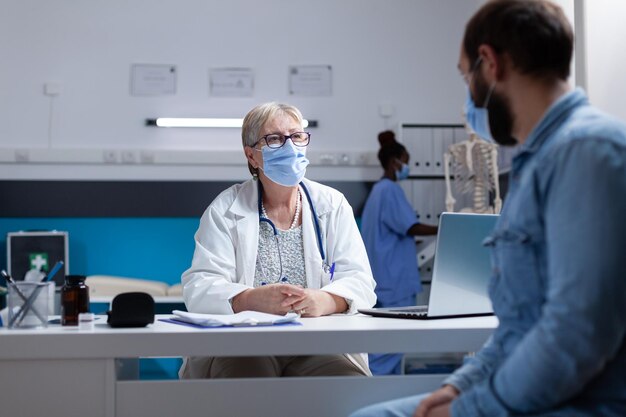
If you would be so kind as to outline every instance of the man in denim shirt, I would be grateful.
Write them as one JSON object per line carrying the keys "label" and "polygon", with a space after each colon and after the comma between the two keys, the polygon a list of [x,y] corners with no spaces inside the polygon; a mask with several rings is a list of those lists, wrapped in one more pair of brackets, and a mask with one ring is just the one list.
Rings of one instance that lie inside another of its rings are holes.
{"label": "man in denim shirt", "polygon": [[590,106],[582,89],[571,90],[567,83],[573,44],[572,30],[559,7],[545,1],[519,0],[488,1],[473,17],[467,26],[458,66],[468,85],[467,121],[476,133],[506,145],[520,143],[520,150],[512,164],[509,189],[501,216],[486,244],[492,247],[493,274],[489,290],[499,325],[485,347],[445,381],[444,386],[430,395],[416,396],[371,406],[352,416],[490,416],[528,415],[537,416],[626,416],[626,184],[626,126]]}

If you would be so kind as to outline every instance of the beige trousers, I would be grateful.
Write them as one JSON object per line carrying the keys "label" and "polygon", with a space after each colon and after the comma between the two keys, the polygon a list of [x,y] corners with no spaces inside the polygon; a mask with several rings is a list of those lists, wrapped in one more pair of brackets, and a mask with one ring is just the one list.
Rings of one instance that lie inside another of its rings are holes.
{"label": "beige trousers", "polygon": [[357,354],[353,355],[326,355],[304,356],[274,356],[252,357],[194,357],[186,358],[179,372],[180,379],[217,378],[238,378],[271,377],[314,376],[371,376],[363,355]]}

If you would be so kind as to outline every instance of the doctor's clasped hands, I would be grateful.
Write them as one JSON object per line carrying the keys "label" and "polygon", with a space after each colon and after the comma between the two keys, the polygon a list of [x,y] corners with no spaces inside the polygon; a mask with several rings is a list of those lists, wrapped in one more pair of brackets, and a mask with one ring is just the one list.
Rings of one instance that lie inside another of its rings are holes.
{"label": "doctor's clasped hands", "polygon": [[276,283],[247,290],[239,294],[233,298],[233,310],[236,312],[250,310],[283,315],[289,312],[295,312],[304,316],[315,317],[334,313],[336,311],[342,311],[346,309],[347,305],[344,299],[324,291],[313,289],[306,289],[296,285],[288,284],[280,284]]}

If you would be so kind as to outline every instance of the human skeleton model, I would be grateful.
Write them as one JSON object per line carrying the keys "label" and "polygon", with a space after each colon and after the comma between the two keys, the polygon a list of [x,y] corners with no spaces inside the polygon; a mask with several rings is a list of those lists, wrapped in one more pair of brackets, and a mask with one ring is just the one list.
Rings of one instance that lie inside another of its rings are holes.
{"label": "human skeleton model", "polygon": [[[455,183],[455,190],[461,194],[473,193],[473,206],[462,208],[460,212],[489,213],[500,213],[502,201],[501,202],[498,178],[497,153],[498,145],[483,140],[471,132],[469,139],[452,145],[448,149],[444,154],[444,167],[446,186],[446,211],[453,212],[456,201],[452,194],[450,178],[450,167],[452,167]],[[495,193],[493,207],[488,203],[491,190]]]}

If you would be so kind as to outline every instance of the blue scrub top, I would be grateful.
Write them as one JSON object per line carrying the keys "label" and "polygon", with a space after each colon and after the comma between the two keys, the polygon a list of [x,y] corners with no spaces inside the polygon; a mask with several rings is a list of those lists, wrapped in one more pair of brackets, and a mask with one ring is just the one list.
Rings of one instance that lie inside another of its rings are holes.
{"label": "blue scrub top", "polygon": [[414,238],[406,233],[412,225],[419,223],[415,212],[405,195],[401,187],[395,182],[384,177],[374,185],[364,207],[362,216],[361,231],[372,269],[373,275],[377,283],[375,291],[377,295],[379,305],[388,306],[412,298],[414,303],[416,294],[421,291],[421,287],[416,254],[416,243]]}

